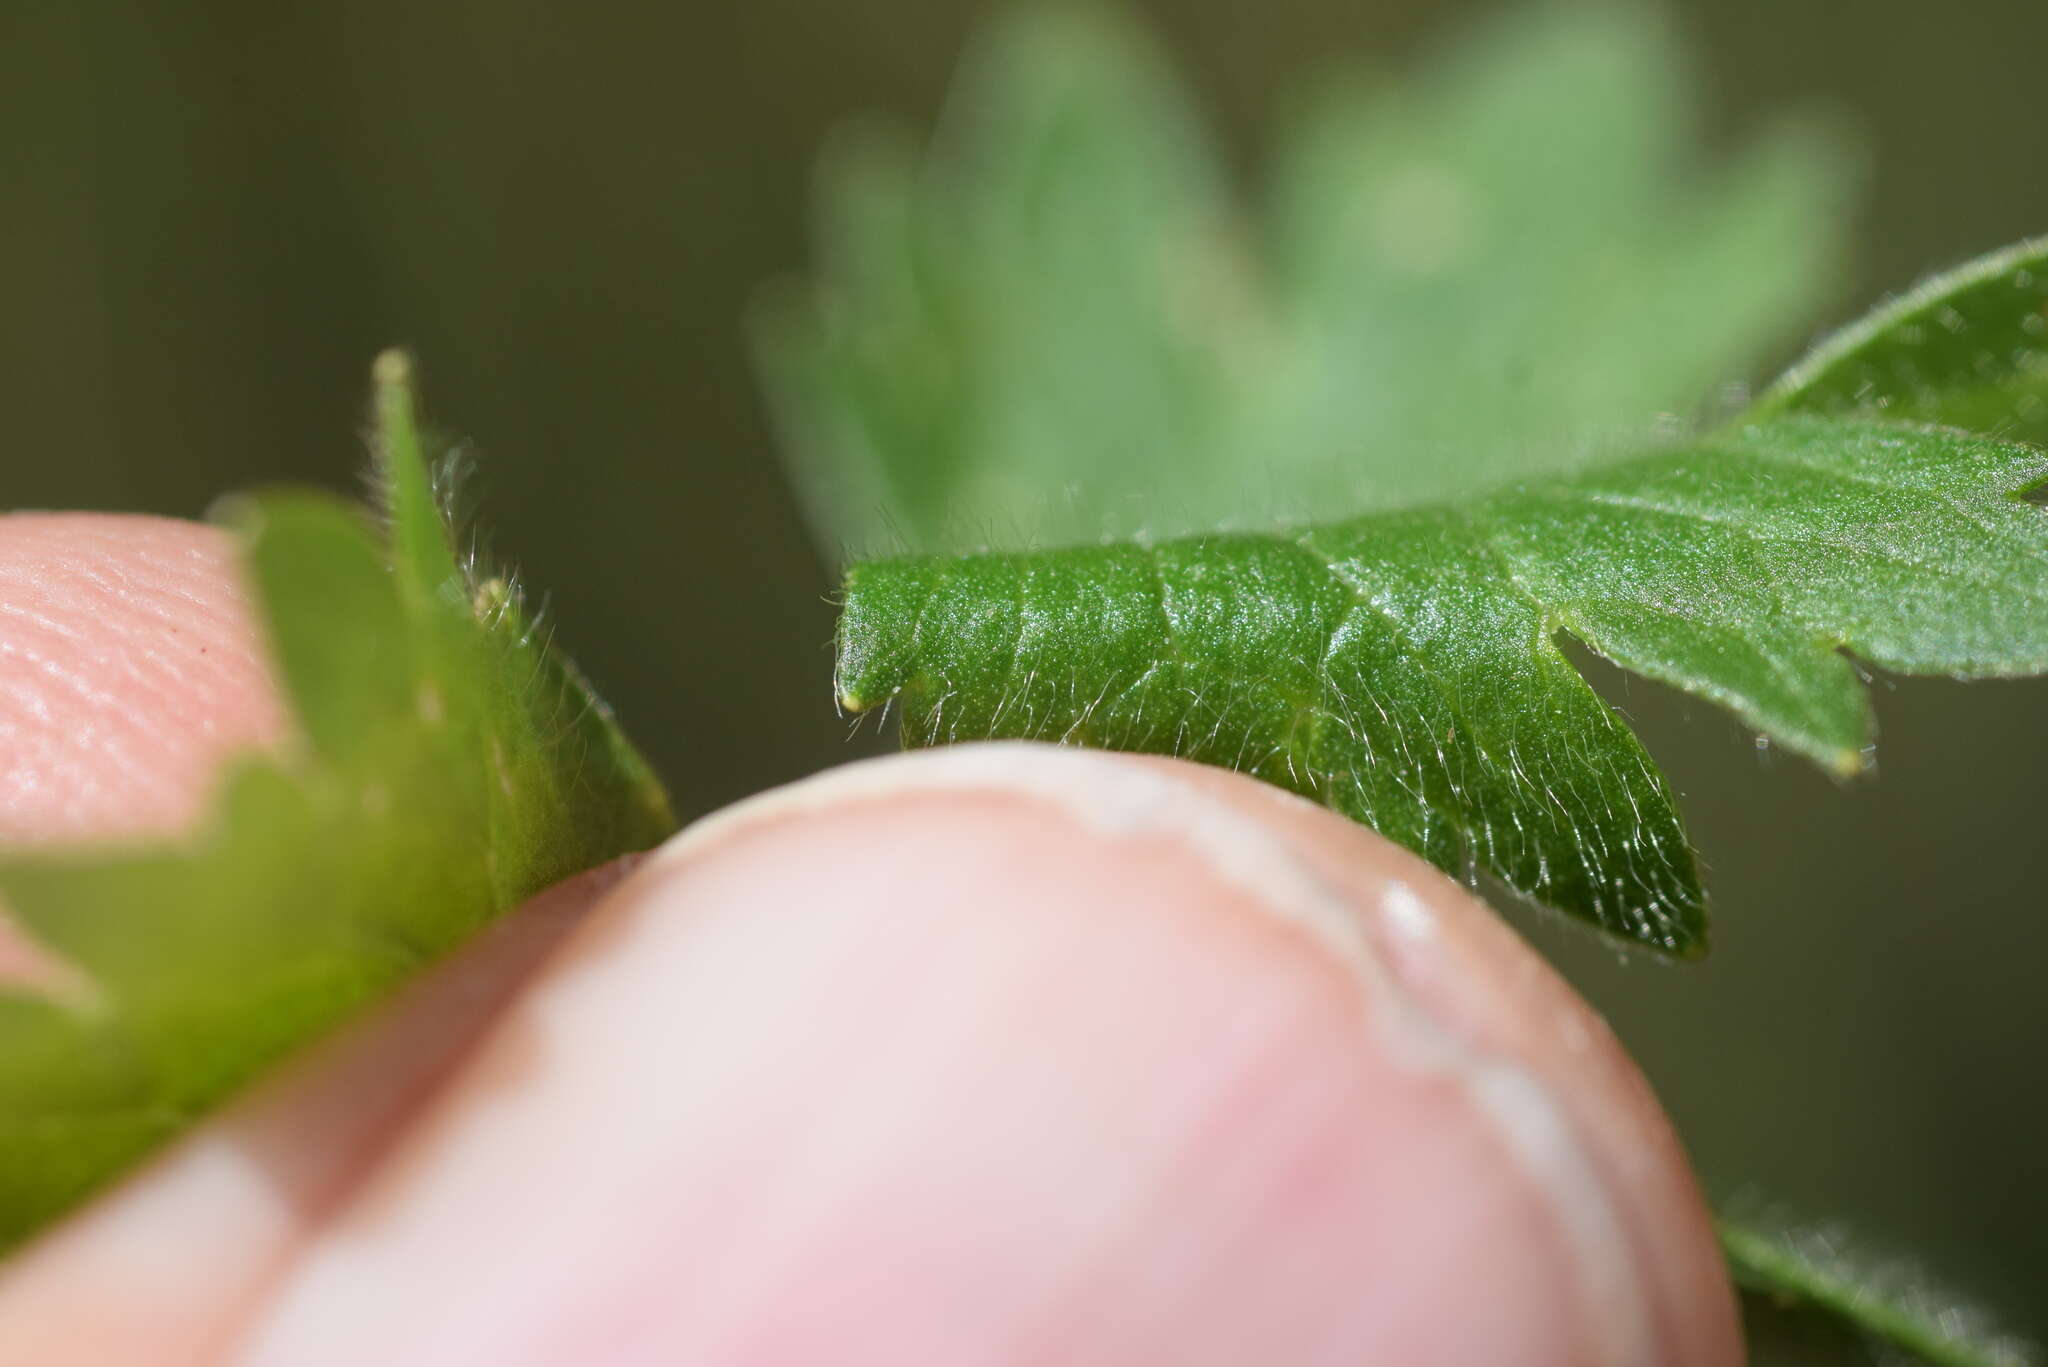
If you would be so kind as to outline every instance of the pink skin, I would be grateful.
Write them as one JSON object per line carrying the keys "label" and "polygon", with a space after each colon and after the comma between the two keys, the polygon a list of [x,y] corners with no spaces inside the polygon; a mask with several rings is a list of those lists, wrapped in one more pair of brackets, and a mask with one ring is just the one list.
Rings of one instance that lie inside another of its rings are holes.
{"label": "pink skin", "polygon": [[[1646,1085],[1599,1019],[1487,910],[1409,854],[1318,809],[1235,776],[1168,762],[994,745],[855,765],[728,809],[630,870],[603,869],[545,895],[374,1015],[320,1045],[0,1269],[0,1360],[45,1363],[1358,1363],[1726,1367],[1742,1360],[1732,1298],[1685,1158]],[[205,528],[147,519],[0,517],[0,839],[29,843],[156,834],[190,823],[221,754],[281,735],[280,711],[221,537]],[[0,976],[37,973],[32,948],[0,936]]]}

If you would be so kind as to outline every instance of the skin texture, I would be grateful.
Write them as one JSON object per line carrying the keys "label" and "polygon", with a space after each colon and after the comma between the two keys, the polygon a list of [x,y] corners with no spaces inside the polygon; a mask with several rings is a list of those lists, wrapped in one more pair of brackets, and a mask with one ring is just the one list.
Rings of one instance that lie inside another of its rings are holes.
{"label": "skin texture", "polygon": [[0,842],[79,840],[175,832],[197,817],[214,767],[232,750],[276,741],[286,721],[233,570],[231,547],[215,528],[160,519],[94,515],[13,514],[0,535]]}
{"label": "skin texture", "polygon": [[[602,869],[542,896],[391,1003],[276,1074],[115,1191],[0,1266],[0,1361],[190,1363],[1371,1362],[1725,1366],[1741,1360],[1732,1300],[1684,1157],[1643,1081],[1597,1017],[1481,905],[1418,859],[1339,818],[1260,783],[1181,763],[1020,745],[972,746],[854,765],[729,808],[630,869]],[[58,621],[35,656],[0,646],[1,758],[15,842],[160,832],[191,818],[219,752],[278,734],[278,708],[221,542],[206,529],[145,520],[0,518],[0,622]],[[217,740],[211,755],[97,739],[159,718]],[[143,671],[195,642],[241,664],[228,682],[194,671]],[[144,610],[168,555],[205,611]]]}

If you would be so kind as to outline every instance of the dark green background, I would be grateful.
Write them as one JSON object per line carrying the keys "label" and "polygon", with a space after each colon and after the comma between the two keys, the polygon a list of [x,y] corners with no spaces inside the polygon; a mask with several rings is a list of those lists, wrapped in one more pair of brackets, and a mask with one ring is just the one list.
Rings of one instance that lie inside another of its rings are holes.
{"label": "dark green background", "polygon": [[[496,539],[549,594],[561,635],[658,762],[688,815],[852,755],[827,693],[830,583],[780,479],[739,331],[756,284],[803,261],[807,163],[834,118],[870,108],[928,119],[975,9],[920,0],[708,6],[467,0],[280,5],[271,0],[0,0],[0,507],[91,505],[197,516],[220,490],[283,477],[353,487],[367,360],[394,341],[418,349],[433,411],[476,440]],[[1534,916],[1518,916],[1612,1017],[1658,1085],[1710,1180],[1743,1180],[1918,1250],[2007,1308],[2014,1326],[2048,1334],[2048,1109],[2037,1059],[2048,1037],[2039,856],[2048,792],[2048,685],[1880,684],[1880,781],[1841,789],[1799,763],[1764,755],[1721,713],[1601,672],[1679,784],[1718,899],[1719,950],[1703,968],[1636,961]],[[2047,7],[2034,0],[1935,7],[1896,0],[1692,0],[1684,8],[1723,130],[1788,99],[1829,100],[1865,125],[1876,159],[1849,305],[1983,248],[2048,229]],[[1338,53],[1400,54],[1465,8],[1304,0],[1158,0],[1151,11],[1247,162],[1279,87]]]}

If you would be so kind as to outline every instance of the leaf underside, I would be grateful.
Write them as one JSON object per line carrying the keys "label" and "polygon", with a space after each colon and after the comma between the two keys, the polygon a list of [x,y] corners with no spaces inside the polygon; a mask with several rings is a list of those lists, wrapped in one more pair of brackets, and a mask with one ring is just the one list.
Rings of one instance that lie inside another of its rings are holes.
{"label": "leaf underside", "polygon": [[594,695],[524,614],[518,592],[503,579],[477,577],[456,554],[414,423],[405,362],[395,354],[380,361],[376,429],[384,534],[360,508],[318,493],[284,492],[238,500],[224,516],[244,540],[246,565],[299,733],[284,753],[235,764],[204,830],[173,847],[0,854],[0,900],[30,935],[78,976],[77,988],[59,993],[0,990],[0,1249],[17,1242],[194,1120],[274,1060],[378,998],[527,896],[566,876],[658,841],[673,825],[663,791]]}
{"label": "leaf underside", "polygon": [[909,745],[998,737],[1045,739],[1192,758],[1264,777],[1350,815],[1455,873],[1481,867],[1522,893],[1640,943],[1685,956],[1704,949],[1703,893],[1669,790],[1628,729],[1578,675],[1555,644],[1562,631],[1626,667],[1720,702],[1786,745],[1844,774],[1860,766],[1870,734],[1868,704],[1849,653],[1891,671],[1980,677],[2048,670],[2048,521],[2015,495],[2048,478],[2048,458],[2036,449],[1918,425],[1792,417],[1693,439],[1588,472],[1514,485],[1465,503],[1396,511],[1303,530],[1027,553],[881,560],[858,565],[847,576],[837,682],[842,705],[856,711],[895,699]]}

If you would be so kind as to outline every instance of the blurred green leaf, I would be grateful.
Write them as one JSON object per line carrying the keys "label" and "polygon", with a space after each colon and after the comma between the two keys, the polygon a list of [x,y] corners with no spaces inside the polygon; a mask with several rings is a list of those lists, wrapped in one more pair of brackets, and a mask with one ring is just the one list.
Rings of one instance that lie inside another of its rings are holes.
{"label": "blurred green leaf", "polygon": [[858,551],[951,549],[1253,526],[1456,496],[1488,482],[1566,469],[1612,448],[1631,449],[1659,414],[1691,415],[1807,319],[1837,277],[1847,157],[1824,128],[1780,123],[1720,169],[1699,166],[1681,53],[1654,10],[1627,4],[1557,4],[1513,14],[1440,50],[1406,83],[1347,76],[1303,102],[1280,140],[1265,226],[1248,223],[1188,98],[1146,36],[1108,10],[1027,8],[993,27],[973,50],[929,150],[887,126],[848,128],[823,159],[814,282],[774,292],[755,316],[759,360],[819,534]]}
{"label": "blurred green leaf", "polygon": [[269,1063],[388,991],[525,897],[571,874],[658,841],[673,825],[662,790],[600,703],[524,612],[518,590],[501,577],[474,578],[457,555],[422,451],[403,357],[379,361],[376,427],[387,527],[381,537],[362,509],[324,495],[289,491],[236,501],[226,517],[238,531],[300,734],[287,753],[234,766],[209,824],[189,841],[157,849],[0,855],[0,895],[23,927],[77,975],[72,986],[44,994],[0,991],[0,1248],[18,1241],[195,1119]]}
{"label": "blurred green leaf", "polygon": [[905,744],[1025,737],[1180,756],[1252,773],[1337,809],[1456,873],[1478,865],[1520,892],[1638,942],[1685,955],[1704,949],[1703,893],[1669,790],[1626,727],[1577,675],[1554,641],[1563,630],[1619,664],[1727,706],[1761,731],[1840,774],[1863,766],[1869,706],[1847,651],[1896,672],[1987,678],[2048,671],[2048,516],[2014,496],[2048,479],[2042,451],[1933,427],[1803,417],[1722,431],[1572,474],[1516,483],[1480,497],[1269,534],[1220,535],[1053,551],[887,559],[857,564],[847,575],[836,684],[843,707],[901,704]]}
{"label": "blurred green leaf", "polygon": [[2030,1345],[1995,1333],[1985,1314],[1930,1282],[1920,1269],[1899,1259],[1877,1259],[1857,1251],[1857,1240],[1838,1226],[1768,1219],[1754,1224],[1720,1219],[1720,1240],[1738,1286],[1784,1310],[1808,1315],[1851,1329],[1870,1350],[1863,1361],[1900,1367],[2033,1367],[2041,1358]]}
{"label": "blurred green leaf", "polygon": [[1768,391],[1757,404],[1758,414],[1785,412],[1859,413],[1941,423],[2040,445],[2048,444],[2048,239],[2037,239],[2005,248],[1931,279],[1829,338]]}

